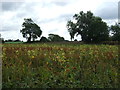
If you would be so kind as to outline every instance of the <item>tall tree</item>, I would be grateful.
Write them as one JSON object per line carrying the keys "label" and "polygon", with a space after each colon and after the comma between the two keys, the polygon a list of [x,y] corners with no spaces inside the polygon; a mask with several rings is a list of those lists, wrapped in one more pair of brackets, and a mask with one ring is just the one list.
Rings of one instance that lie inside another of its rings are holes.
{"label": "tall tree", "polygon": [[75,19],[76,23],[73,23],[71,20],[67,22],[67,25],[68,31],[70,34],[71,38],[74,38],[75,34],[77,35],[81,35],[82,41],[87,42],[97,42],[107,40],[109,36],[109,32],[108,27],[106,23],[102,21],[103,20],[99,17],[94,16],[92,12],[91,11],[87,11],[87,13],[85,13],[82,11],[78,14],[76,14],[72,17]]}
{"label": "tall tree", "polygon": [[113,41],[120,41],[120,28],[119,24],[116,23],[115,25],[111,25],[110,29],[113,35],[112,38]]}
{"label": "tall tree", "polygon": [[70,32],[71,42],[73,38],[74,39],[75,34],[77,31],[76,32],[76,27],[77,25],[70,20],[70,22],[69,20],[67,24],[68,30],[69,34]]}
{"label": "tall tree", "polygon": [[31,18],[24,19],[25,22],[23,22],[22,27],[23,27],[22,30],[19,31],[23,34],[23,37],[27,39],[27,43],[28,42],[32,41],[30,40],[33,39],[33,41],[39,37],[41,36],[42,32],[39,26],[35,23],[33,21]]}

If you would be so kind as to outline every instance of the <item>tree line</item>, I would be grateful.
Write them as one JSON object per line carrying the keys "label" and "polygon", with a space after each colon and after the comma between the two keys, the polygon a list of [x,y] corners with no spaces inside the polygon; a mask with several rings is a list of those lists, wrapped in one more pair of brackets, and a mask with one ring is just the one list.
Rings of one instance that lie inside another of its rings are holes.
{"label": "tree line", "polygon": [[[23,37],[27,39],[27,42],[32,42],[30,41],[35,42],[35,39],[40,38],[41,34],[42,36],[42,31],[40,27],[35,23],[33,21],[31,18],[26,18],[28,19],[24,19],[24,21],[22,25],[23,29],[22,27],[22,30],[19,31],[22,33]],[[64,38],[59,36],[60,35],[54,34],[48,34],[49,37],[47,38],[43,36],[42,38],[41,36],[40,42],[53,42],[60,41],[64,41]]]}
{"label": "tree line", "polygon": [[[82,11],[79,13],[74,15],[73,18],[75,20],[74,22],[70,20],[67,22],[67,26],[69,34],[70,34],[71,40],[74,39],[75,34],[76,36],[81,35],[82,41],[84,42],[91,43],[93,43],[91,42],[96,43],[104,41],[120,41],[120,27],[117,23],[114,25],[112,25],[109,27],[106,22],[103,21],[101,17],[94,16],[92,12],[91,11],[87,11],[87,13],[85,13]],[[110,31],[111,33],[113,35],[110,35]]]}
{"label": "tree line", "polygon": [[[69,32],[71,41],[74,40],[74,37],[80,35],[82,40],[82,42],[89,43],[99,43],[105,41],[120,41],[120,28],[119,24],[112,25],[109,27],[106,22],[103,21],[101,17],[96,16],[95,17],[91,11],[87,11],[85,14],[83,11],[78,12],[80,13],[74,15],[73,18],[75,20],[71,20],[67,21],[67,26],[66,24],[67,28],[68,32]],[[62,37],[56,34],[51,34],[47,35],[50,37],[47,38],[43,36],[43,37],[40,36],[42,35],[42,31],[40,27],[41,26],[39,26],[35,23],[34,22],[31,18],[25,18],[23,23],[22,25],[22,29],[19,31],[22,33],[23,37],[27,39],[27,42],[36,41],[36,39],[41,37],[41,39],[38,41],[43,42],[48,42],[65,41],[64,37]]]}

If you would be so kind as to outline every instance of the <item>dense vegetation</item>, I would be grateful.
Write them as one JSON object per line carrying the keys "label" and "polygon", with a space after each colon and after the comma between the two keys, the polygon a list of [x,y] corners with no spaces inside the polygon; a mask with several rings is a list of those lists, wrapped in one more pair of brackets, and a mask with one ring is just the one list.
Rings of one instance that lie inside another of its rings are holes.
{"label": "dense vegetation", "polygon": [[2,70],[2,76],[3,74],[2,80],[3,88],[51,88],[49,87],[56,88],[67,88],[65,87],[74,88],[88,88],[116,88],[120,85],[118,77],[119,75],[118,71],[119,67],[118,58],[118,46],[114,45],[89,45],[69,44],[3,44],[3,56],[2,61],[3,59]]}
{"label": "dense vegetation", "polygon": [[[3,81],[2,82],[3,88],[51,88],[49,87],[56,88],[67,88],[65,87],[72,88],[116,88],[120,86],[119,79],[119,70],[120,72],[119,63],[119,55],[120,51],[118,46],[120,39],[120,27],[118,24],[108,27],[107,23],[104,22],[100,17],[94,16],[92,12],[90,11],[89,10],[86,14],[82,11],[79,13],[74,15],[73,17],[74,21],[70,20],[67,23],[67,28],[71,38],[71,42],[66,40],[62,37],[56,34],[48,34],[48,38],[47,38],[43,36],[41,38],[42,32],[40,26],[39,26],[30,18],[25,18],[20,31],[22,34],[24,38],[26,38],[27,42],[26,43],[18,39],[14,40],[9,39],[4,41],[0,33],[0,43],[2,42],[3,43],[2,52],[2,72],[3,78],[2,76]],[[81,35],[81,41],[73,40],[76,42],[72,42],[72,41],[76,35]],[[103,45],[103,44],[107,44],[108,45]]]}
{"label": "dense vegetation", "polygon": [[[73,18],[75,20],[68,20],[66,25],[67,27],[67,29],[70,35],[71,40],[72,42],[72,38],[74,41],[78,41],[73,39],[75,38],[73,37],[80,35],[81,37],[81,41],[87,43],[99,43],[105,41],[120,41],[120,28],[119,24],[116,23],[115,25],[108,26],[106,22],[103,21],[101,17],[95,16],[94,15],[91,11],[87,11],[85,14],[83,11],[78,12],[80,13],[74,15]],[[40,26],[39,26],[30,18],[25,18],[23,23],[22,25],[22,29],[20,30],[21,34],[22,32],[23,38],[26,38],[27,42],[31,42],[31,41],[33,42],[37,40],[36,39],[38,40],[37,41],[42,42],[54,42],[58,41],[56,42],[67,41],[63,38],[65,37],[62,37],[56,34],[50,33],[52,34],[48,34],[49,37],[47,38],[43,36],[41,37],[43,31],[41,30]],[[15,40],[14,40],[9,39],[5,41],[5,42],[10,41],[17,42],[21,41],[19,39]],[[0,42],[1,40],[4,44],[4,40],[5,39],[1,38],[1,33],[0,35]],[[40,38],[39,41],[38,38],[39,38]]]}
{"label": "dense vegetation", "polygon": [[82,41],[87,42],[96,42],[107,41],[109,37],[109,32],[108,28],[107,23],[106,24],[103,20],[102,22],[102,18],[94,16],[92,12],[91,11],[87,11],[87,13],[85,13],[82,11],[79,13],[74,15],[73,17],[75,21],[74,22],[70,20],[67,24],[68,30],[71,36],[71,40],[74,39],[75,34],[80,35],[81,35],[81,37]]}

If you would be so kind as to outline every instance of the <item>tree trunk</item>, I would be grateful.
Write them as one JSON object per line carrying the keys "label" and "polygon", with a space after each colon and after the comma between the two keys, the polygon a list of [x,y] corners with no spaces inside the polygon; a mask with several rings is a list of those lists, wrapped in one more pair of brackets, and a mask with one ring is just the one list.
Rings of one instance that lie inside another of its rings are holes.
{"label": "tree trunk", "polygon": [[31,34],[29,34],[28,41],[26,42],[31,42]]}
{"label": "tree trunk", "polygon": [[33,40],[34,41],[35,41],[34,37]]}

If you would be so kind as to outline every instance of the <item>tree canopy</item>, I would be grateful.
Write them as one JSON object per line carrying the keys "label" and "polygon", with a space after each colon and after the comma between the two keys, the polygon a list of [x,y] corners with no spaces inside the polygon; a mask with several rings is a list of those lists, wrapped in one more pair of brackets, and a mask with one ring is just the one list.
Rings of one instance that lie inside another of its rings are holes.
{"label": "tree canopy", "polygon": [[40,42],[49,42],[49,41],[46,37],[42,36],[40,40]]}
{"label": "tree canopy", "polygon": [[112,39],[114,41],[120,41],[120,26],[116,23],[115,25],[111,25],[110,30],[112,33],[113,34]]}
{"label": "tree canopy", "polygon": [[72,17],[74,18],[76,22],[71,21],[71,20],[67,22],[68,33],[69,31],[71,38],[71,40],[74,39],[74,36],[81,35],[82,41],[87,42],[96,42],[103,41],[107,40],[109,36],[109,32],[108,27],[106,23],[102,21],[103,20],[99,17],[94,16],[92,12],[91,11],[87,11],[87,13],[85,13],[82,11],[78,14],[76,14]]}
{"label": "tree canopy", "polygon": [[19,31],[23,34],[23,37],[27,39],[27,43],[28,42],[32,41],[30,40],[33,39],[33,41],[39,37],[41,36],[42,32],[39,26],[35,23],[33,21],[31,18],[24,19],[25,22],[23,22],[22,27],[23,27],[22,30]]}
{"label": "tree canopy", "polygon": [[48,39],[53,42],[65,41],[64,40],[64,38],[59,36],[60,35],[54,34],[49,34],[49,35]]}

